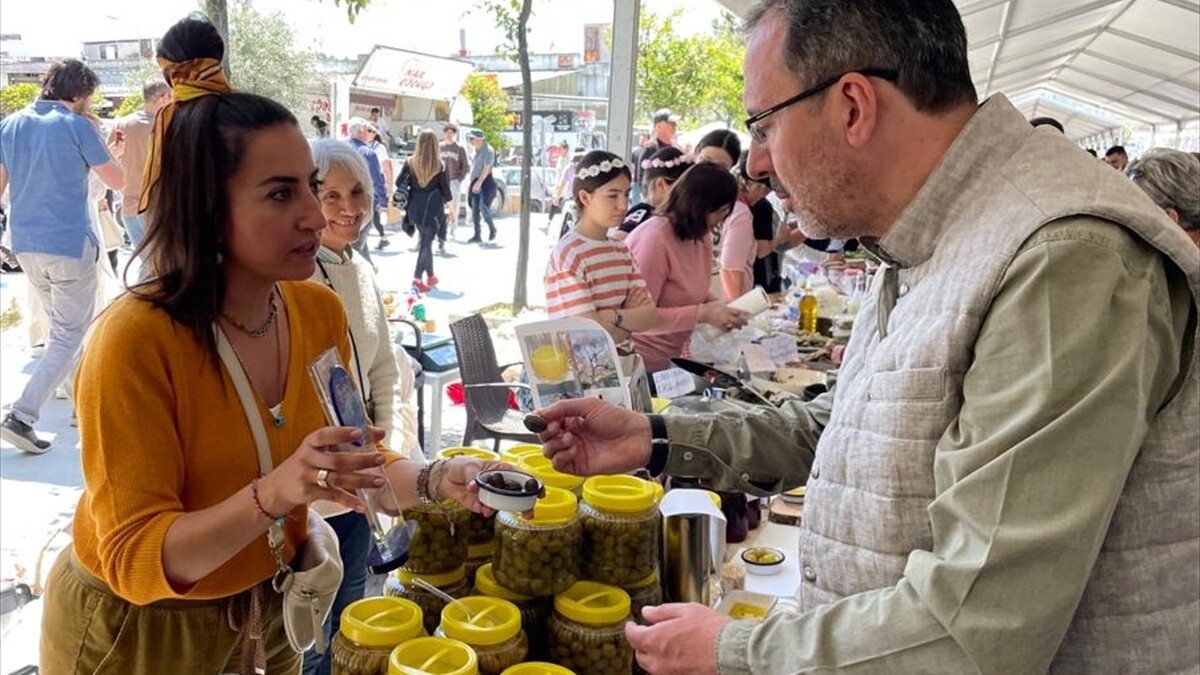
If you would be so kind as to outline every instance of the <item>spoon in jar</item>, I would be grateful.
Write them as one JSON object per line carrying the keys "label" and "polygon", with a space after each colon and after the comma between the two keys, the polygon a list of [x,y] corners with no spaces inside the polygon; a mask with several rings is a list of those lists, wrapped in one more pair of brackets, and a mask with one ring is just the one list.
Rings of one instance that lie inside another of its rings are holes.
{"label": "spoon in jar", "polygon": [[439,588],[421,578],[414,578],[414,584],[446,601],[449,604],[457,606],[463,611],[467,618],[468,622],[474,624],[476,620],[468,604],[448,594]]}

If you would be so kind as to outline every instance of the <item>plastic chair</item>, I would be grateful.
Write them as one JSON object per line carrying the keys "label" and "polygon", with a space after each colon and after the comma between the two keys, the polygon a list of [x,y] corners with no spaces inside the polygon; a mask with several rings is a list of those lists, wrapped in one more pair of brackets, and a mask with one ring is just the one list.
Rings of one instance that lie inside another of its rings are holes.
{"label": "plastic chair", "polygon": [[502,371],[513,364],[499,365],[488,327],[482,316],[474,314],[449,325],[455,342],[463,385],[467,419],[462,445],[469,445],[477,438],[494,438],[494,450],[499,451],[500,440],[506,440],[527,443],[540,443],[540,439],[525,428],[522,413],[508,407],[509,391],[513,389],[530,389],[528,384],[504,382],[501,376]]}

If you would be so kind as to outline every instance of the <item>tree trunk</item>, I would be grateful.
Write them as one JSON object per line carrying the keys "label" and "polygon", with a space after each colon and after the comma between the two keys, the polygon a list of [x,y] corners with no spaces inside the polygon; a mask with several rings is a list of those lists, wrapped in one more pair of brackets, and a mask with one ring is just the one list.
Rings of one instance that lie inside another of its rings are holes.
{"label": "tree trunk", "polygon": [[529,260],[530,231],[532,149],[532,91],[527,34],[527,27],[531,11],[532,0],[522,0],[517,32],[518,56],[522,79],[523,102],[522,129],[522,163],[520,175],[520,190],[519,243],[513,301],[513,311],[514,315],[527,307],[527,276]]}
{"label": "tree trunk", "polygon": [[222,63],[222,68],[227,79],[232,80],[230,66],[230,44],[228,28],[228,13],[226,0],[204,0],[205,13],[218,32],[225,45],[225,56]]}

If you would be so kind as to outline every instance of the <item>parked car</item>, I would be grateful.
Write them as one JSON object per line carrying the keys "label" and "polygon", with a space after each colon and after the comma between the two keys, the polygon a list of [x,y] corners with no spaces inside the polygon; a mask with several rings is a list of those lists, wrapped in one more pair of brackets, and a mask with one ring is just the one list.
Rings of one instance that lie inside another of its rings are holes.
{"label": "parked car", "polygon": [[[549,211],[554,189],[554,172],[553,168],[534,167],[531,173],[531,195],[531,212],[540,213]],[[507,193],[520,194],[521,166],[502,166],[497,168],[497,178],[502,180],[507,189]]]}

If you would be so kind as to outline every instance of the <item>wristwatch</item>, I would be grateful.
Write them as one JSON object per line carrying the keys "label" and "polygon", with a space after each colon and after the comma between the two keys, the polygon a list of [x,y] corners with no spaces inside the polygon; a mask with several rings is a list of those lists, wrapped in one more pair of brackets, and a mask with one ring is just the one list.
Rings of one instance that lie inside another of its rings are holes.
{"label": "wristwatch", "polygon": [[653,478],[661,474],[666,467],[669,454],[670,442],[666,424],[661,415],[655,414],[647,414],[651,429],[651,453],[649,463],[646,468]]}
{"label": "wristwatch", "polygon": [[623,323],[623,317],[621,313],[617,310],[613,310],[614,312],[613,325],[618,328],[622,327]]}

